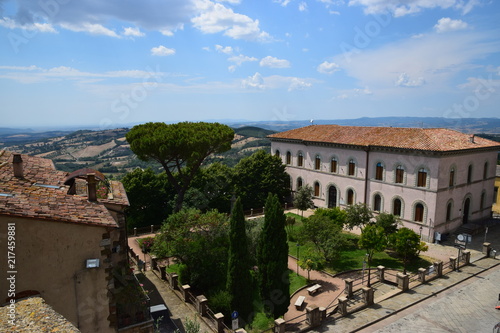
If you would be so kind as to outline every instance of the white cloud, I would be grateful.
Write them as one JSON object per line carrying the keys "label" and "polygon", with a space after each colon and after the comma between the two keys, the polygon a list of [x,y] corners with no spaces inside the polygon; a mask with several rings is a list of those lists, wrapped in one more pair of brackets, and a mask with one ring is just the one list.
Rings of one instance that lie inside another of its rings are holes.
{"label": "white cloud", "polygon": [[439,19],[437,24],[433,27],[439,33],[461,30],[465,29],[469,26],[468,25],[467,23],[461,20],[451,20],[453,19],[443,17],[443,18]]}
{"label": "white cloud", "polygon": [[306,11],[308,7],[307,4],[308,3],[302,2],[300,3],[299,3],[298,7],[299,11],[304,12],[302,11]]}
{"label": "white cloud", "polygon": [[53,33],[57,33],[56,29],[51,25],[53,24],[45,23],[40,23],[38,22],[26,24],[21,24],[8,17],[5,17],[0,19],[0,26],[10,29],[21,29],[31,31],[46,32]]}
{"label": "white cloud", "polygon": [[240,4],[241,2],[241,0],[215,0],[218,2],[226,2],[232,4]]}
{"label": "white cloud", "polygon": [[403,87],[416,87],[421,86],[425,84],[425,81],[423,77],[419,77],[415,79],[410,78],[410,76],[406,73],[401,73],[398,77],[395,83],[396,86]]}
{"label": "white cloud", "polygon": [[272,40],[271,36],[266,32],[260,30],[258,20],[254,20],[247,16],[242,14],[236,13],[231,9],[226,7],[219,3],[214,3],[210,1],[200,1],[197,4],[201,14],[198,16],[191,19],[191,21],[195,27],[204,33],[218,33],[223,32],[225,35],[235,39],[239,39],[264,42],[267,42]]}
{"label": "white cloud", "polygon": [[161,45],[157,47],[153,47],[151,50],[151,54],[155,56],[167,56],[174,55],[175,53],[175,49],[168,48],[162,45]]}
{"label": "white cloud", "polygon": [[338,64],[337,64],[333,62],[324,61],[324,62],[319,65],[318,64],[317,70],[319,73],[328,74],[332,74],[340,69]]}
{"label": "white cloud", "polygon": [[292,77],[290,84],[288,88],[288,91],[299,90],[301,90],[309,88],[312,86],[312,83],[306,81],[295,77],[293,79]]}
{"label": "white cloud", "polygon": [[142,37],[146,35],[142,32],[141,32],[139,28],[135,27],[125,27],[123,33],[124,36],[137,37]]}
{"label": "white cloud", "polygon": [[258,59],[254,57],[250,57],[241,54],[237,56],[233,56],[229,58],[228,57],[228,61],[233,62],[238,66],[241,66],[242,63],[247,62],[257,61]]}
{"label": "white cloud", "polygon": [[292,1],[290,0],[274,0],[274,2],[278,3],[282,6],[285,7]]}
{"label": "white cloud", "polygon": [[237,66],[235,65],[231,65],[229,66],[228,67],[228,71],[232,73],[236,70]]}
{"label": "white cloud", "polygon": [[[450,81],[458,74],[475,66],[477,61],[489,55],[500,51],[500,42],[493,32],[466,32],[459,34],[428,34],[418,38],[410,38],[390,43],[378,48],[370,50],[356,50],[350,53],[347,52],[334,57],[333,61],[338,64],[347,75],[358,80],[359,84],[363,86],[376,87],[378,91],[385,89],[389,92],[398,93],[395,84],[399,82],[399,86],[416,86],[425,84],[426,90],[435,92],[448,86]],[[401,72],[406,74],[401,76]]]}
{"label": "white cloud", "polygon": [[290,63],[289,61],[284,59],[279,59],[271,56],[267,56],[261,60],[259,64],[261,67],[280,68],[288,68],[290,67]]}
{"label": "white cloud", "polygon": [[257,72],[252,76],[250,76],[246,79],[242,79],[242,86],[245,88],[252,88],[263,89],[265,88],[264,84],[264,80],[261,74]]}
{"label": "white cloud", "polygon": [[231,54],[233,53],[233,48],[230,46],[222,47],[224,46],[219,45],[215,45],[215,49],[219,52],[230,55]]}
{"label": "white cloud", "polygon": [[98,24],[86,23],[88,22],[81,24],[75,24],[65,23],[61,24],[61,27],[68,30],[76,32],[86,32],[93,35],[101,35],[111,37],[119,38],[120,36],[116,34],[116,32],[107,28],[100,24]]}
{"label": "white cloud", "polygon": [[476,0],[469,0],[465,5],[463,0],[435,0],[431,1],[427,0],[394,0],[390,1],[372,0],[350,0],[348,5],[358,5],[364,7],[365,14],[380,14],[388,11],[392,13],[395,17],[399,17],[420,12],[423,10],[437,8],[445,9],[452,8],[460,10],[465,14],[471,10],[475,6],[480,3]]}

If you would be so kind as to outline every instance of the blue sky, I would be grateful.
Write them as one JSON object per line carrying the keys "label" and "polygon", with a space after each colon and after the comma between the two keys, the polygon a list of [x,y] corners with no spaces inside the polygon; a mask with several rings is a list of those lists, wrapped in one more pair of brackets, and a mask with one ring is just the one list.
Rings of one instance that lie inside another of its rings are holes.
{"label": "blue sky", "polygon": [[482,117],[498,117],[500,100],[500,1],[480,0],[309,0],[164,0],[119,1],[61,0],[0,0],[0,69],[1,127],[88,125],[111,128],[150,121],[265,120],[341,119],[388,116]]}

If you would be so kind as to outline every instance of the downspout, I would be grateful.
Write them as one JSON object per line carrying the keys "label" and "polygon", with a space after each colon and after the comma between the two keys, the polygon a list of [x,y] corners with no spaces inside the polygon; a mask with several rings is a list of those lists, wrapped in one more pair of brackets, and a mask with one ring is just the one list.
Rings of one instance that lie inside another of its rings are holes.
{"label": "downspout", "polygon": [[368,181],[369,163],[369,157],[370,145],[368,145],[365,151],[366,151],[366,167],[365,172],[364,191],[364,204],[367,205],[367,200],[368,192],[367,194],[368,185]]}

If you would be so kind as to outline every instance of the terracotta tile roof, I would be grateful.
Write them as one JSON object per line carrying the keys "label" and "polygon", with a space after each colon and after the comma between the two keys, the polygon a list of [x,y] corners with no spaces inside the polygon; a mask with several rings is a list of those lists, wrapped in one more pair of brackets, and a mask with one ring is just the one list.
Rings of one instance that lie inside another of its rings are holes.
{"label": "terracotta tile roof", "polygon": [[57,312],[40,297],[31,297],[16,301],[15,306],[15,319],[14,326],[8,322],[9,318],[9,309],[7,305],[0,308],[0,332],[30,332],[34,333],[45,332],[55,332],[74,333],[81,332],[75,326],[60,314]]}
{"label": "terracotta tile roof", "polygon": [[[117,223],[101,201],[89,202],[87,196],[73,195],[67,194],[69,186],[63,184],[69,173],[56,170],[51,160],[27,155],[22,155],[23,162],[24,178],[14,177],[12,162],[13,158],[13,152],[5,151],[0,158],[0,215],[26,217],[47,220],[116,227]],[[122,186],[115,192],[122,196],[113,201],[119,204],[129,204]],[[36,184],[50,185],[52,187],[37,186]]]}
{"label": "terracotta tile roof", "polygon": [[379,127],[345,126],[335,125],[311,125],[308,126],[274,134],[267,136],[271,139],[284,139],[313,142],[321,142],[348,145],[390,147],[416,150],[439,151],[451,151],[482,148],[493,148],[500,149],[500,143],[479,137],[475,136],[472,143],[469,134],[465,134],[454,130],[441,128],[413,128]]}

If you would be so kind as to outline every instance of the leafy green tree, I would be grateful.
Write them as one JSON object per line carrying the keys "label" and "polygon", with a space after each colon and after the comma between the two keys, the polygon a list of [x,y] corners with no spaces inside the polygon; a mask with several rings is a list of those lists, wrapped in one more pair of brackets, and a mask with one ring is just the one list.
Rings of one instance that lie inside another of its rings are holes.
{"label": "leafy green tree", "polygon": [[406,266],[409,262],[417,257],[423,251],[427,251],[428,247],[425,243],[420,241],[420,238],[418,234],[409,228],[404,227],[399,229],[395,233],[390,236],[390,241],[389,245],[399,256],[403,260],[404,268],[404,272],[406,275]]}
{"label": "leafy green tree", "polygon": [[130,205],[127,209],[127,225],[129,229],[136,227],[141,227],[159,224],[171,213],[171,208],[168,204],[169,200],[173,199],[175,192],[168,182],[165,174],[156,174],[150,169],[143,170],[141,169],[136,169],[128,174],[121,180],[127,193]]}
{"label": "leafy green tree", "polygon": [[376,252],[381,252],[386,248],[387,244],[387,238],[384,229],[380,226],[373,224],[369,224],[364,227],[359,239],[358,244],[359,248],[363,249],[367,252],[368,272],[368,288],[370,285],[370,269],[373,257]]}
{"label": "leafy green tree", "polygon": [[186,194],[184,203],[185,207],[196,208],[205,211],[211,209],[216,209],[220,212],[230,212],[231,204],[231,199],[233,191],[232,188],[233,169],[219,162],[215,162],[206,167],[201,168],[194,178]]}
{"label": "leafy green tree", "polygon": [[235,167],[234,172],[234,181],[235,191],[242,199],[244,209],[257,208],[263,207],[266,201],[266,196],[270,193],[276,194],[281,202],[289,195],[290,191],[289,187],[290,183],[289,176],[285,171],[285,166],[279,157],[271,155],[264,150],[258,150],[250,156],[241,160]]}
{"label": "leafy green tree", "polygon": [[312,199],[313,195],[313,191],[312,187],[308,184],[305,185],[300,187],[296,192],[294,196],[293,203],[294,207],[302,211],[302,218],[303,216],[303,212],[308,209],[313,208],[314,208],[314,204]]}
{"label": "leafy green tree", "polygon": [[278,318],[286,313],[290,302],[288,259],[288,246],[285,228],[285,216],[282,209],[277,195],[269,193],[265,207],[265,219],[263,229],[259,243],[258,260],[258,265],[261,282],[261,297],[267,306],[267,310],[273,314],[274,318]]}
{"label": "leafy green tree", "polygon": [[306,250],[301,256],[301,258],[298,262],[299,267],[300,267],[308,272],[308,276],[307,279],[310,280],[310,271],[313,270],[319,271],[319,270],[323,269],[325,262],[323,256],[322,256],[315,251]]}
{"label": "leafy green tree", "polygon": [[346,247],[348,243],[346,235],[342,231],[342,227],[335,221],[324,215],[317,215],[315,214],[304,220],[302,233],[303,243],[310,241],[314,244],[316,248],[323,256],[326,261],[330,262],[337,259],[342,249]]}
{"label": "leafy green tree", "polygon": [[334,207],[336,208],[319,208],[315,210],[314,215],[317,216],[323,216],[328,218],[335,224],[336,224],[342,228],[346,222],[346,212],[338,207]]}
{"label": "leafy green tree", "polygon": [[382,227],[387,238],[398,230],[398,226],[402,224],[401,223],[400,219],[396,216],[388,213],[382,212],[375,218],[375,225]]}
{"label": "leafy green tree", "polygon": [[250,273],[250,266],[249,253],[247,245],[247,237],[245,229],[245,219],[240,197],[235,202],[230,220],[229,245],[229,254],[227,280],[227,290],[232,296],[231,306],[233,310],[237,310],[244,320],[248,319],[252,311],[253,306],[252,283],[252,279]]}
{"label": "leafy green tree", "polygon": [[354,227],[358,227],[361,229],[373,219],[373,214],[370,208],[366,205],[362,203],[352,205],[348,206],[345,210],[346,214],[346,221],[345,226],[351,231]]}
{"label": "leafy green tree", "polygon": [[174,256],[185,267],[181,275],[182,283],[194,285],[203,290],[218,289],[225,289],[226,285],[229,239],[229,225],[227,215],[214,211],[203,213],[195,209],[187,209],[170,215],[162,226],[160,234],[156,236],[152,251],[158,257]]}
{"label": "leafy green tree", "polygon": [[130,145],[131,149],[141,161],[155,161],[161,164],[164,169],[168,179],[174,188],[177,194],[174,210],[176,212],[181,210],[185,194],[204,160],[213,153],[219,153],[229,150],[235,133],[230,127],[217,123],[193,122],[183,122],[175,124],[155,123],[151,122],[135,126],[126,134],[126,138]]}
{"label": "leafy green tree", "polygon": [[296,221],[295,217],[291,216],[287,216],[285,222],[285,226],[287,234],[288,240],[290,240],[293,238],[294,238],[293,232],[293,228],[296,223]]}

